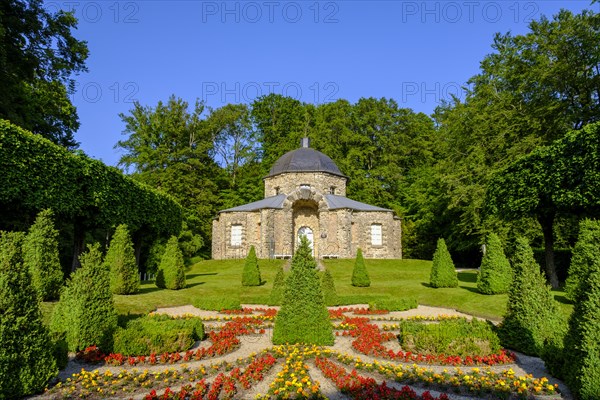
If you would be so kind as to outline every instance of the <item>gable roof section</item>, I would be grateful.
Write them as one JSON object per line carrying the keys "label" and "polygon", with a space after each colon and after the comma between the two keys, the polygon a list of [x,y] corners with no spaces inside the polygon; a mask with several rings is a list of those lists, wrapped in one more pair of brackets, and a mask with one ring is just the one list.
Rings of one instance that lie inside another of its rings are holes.
{"label": "gable roof section", "polygon": [[392,211],[392,210],[379,207],[356,201],[343,196],[333,195],[330,194],[325,196],[330,210],[337,209],[350,209],[360,211]]}
{"label": "gable roof section", "polygon": [[283,203],[287,195],[284,194],[268,197],[261,200],[250,203],[227,209],[219,211],[219,213],[226,212],[247,212],[256,211],[262,209],[283,209]]}

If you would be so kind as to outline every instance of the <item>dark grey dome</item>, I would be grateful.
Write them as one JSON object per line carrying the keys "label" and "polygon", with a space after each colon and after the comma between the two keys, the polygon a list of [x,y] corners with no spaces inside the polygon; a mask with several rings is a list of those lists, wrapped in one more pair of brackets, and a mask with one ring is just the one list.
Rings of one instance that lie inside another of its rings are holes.
{"label": "dark grey dome", "polygon": [[301,147],[301,148],[291,151],[285,154],[276,161],[269,172],[268,177],[290,172],[324,172],[343,177],[345,177],[330,157],[320,152],[308,147]]}

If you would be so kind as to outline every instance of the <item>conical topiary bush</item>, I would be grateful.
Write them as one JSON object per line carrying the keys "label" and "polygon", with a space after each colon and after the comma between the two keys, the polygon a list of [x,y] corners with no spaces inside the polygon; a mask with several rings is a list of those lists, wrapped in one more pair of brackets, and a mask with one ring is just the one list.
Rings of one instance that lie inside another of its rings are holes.
{"label": "conical topiary bush", "polygon": [[333,277],[328,269],[326,269],[321,278],[321,285],[324,297],[325,303],[328,306],[333,306],[338,305],[339,300],[335,286]]}
{"label": "conical topiary bush", "polygon": [[110,287],[113,293],[124,295],[137,293],[140,285],[140,278],[138,272],[133,244],[126,225],[121,223],[117,228],[112,238],[104,261],[110,272]]}
{"label": "conical topiary bush", "polygon": [[458,286],[458,280],[456,271],[451,257],[444,240],[440,238],[437,243],[436,250],[433,257],[433,263],[430,278],[430,286],[436,288],[453,288]]}
{"label": "conical topiary bush", "polygon": [[280,268],[277,273],[274,280],[273,285],[268,302],[268,305],[281,305],[282,300],[285,287],[285,273],[283,269],[284,268]]}
{"label": "conical topiary bush", "polygon": [[159,266],[155,283],[157,287],[170,289],[171,290],[178,290],[186,287],[185,264],[182,252],[179,246],[179,242],[177,236],[171,236],[165,248],[165,252],[162,257]]}
{"label": "conical topiary bush", "polygon": [[242,286],[260,286],[262,282],[261,283],[261,278],[260,271],[256,254],[254,246],[251,246],[248,254],[245,261],[244,268],[242,274]]}
{"label": "conical topiary bush", "polygon": [[500,240],[496,234],[492,233],[488,235],[486,246],[486,252],[483,257],[479,273],[477,279],[477,287],[480,292],[484,294],[498,294],[507,293],[510,287],[512,280],[512,272],[510,264],[504,253]]}
{"label": "conical topiary bush", "polygon": [[352,286],[359,287],[369,287],[371,282],[368,274],[366,268],[364,259],[362,254],[362,250],[359,248],[357,251],[352,277]]}
{"label": "conical topiary bush", "polygon": [[316,269],[316,264],[311,254],[311,250],[307,239],[303,236],[300,244],[292,260],[290,274],[286,281],[283,299],[281,308],[276,317],[273,334],[273,344],[298,343],[321,345],[332,345],[334,341],[333,329],[325,303]]}
{"label": "conical topiary bush", "polygon": [[574,247],[568,273],[568,277],[565,283],[565,294],[567,298],[574,301],[577,297],[577,291],[581,282],[589,273],[589,267],[596,258],[600,256],[599,250],[600,248],[600,221],[594,220],[586,219],[580,222],[578,239]]}

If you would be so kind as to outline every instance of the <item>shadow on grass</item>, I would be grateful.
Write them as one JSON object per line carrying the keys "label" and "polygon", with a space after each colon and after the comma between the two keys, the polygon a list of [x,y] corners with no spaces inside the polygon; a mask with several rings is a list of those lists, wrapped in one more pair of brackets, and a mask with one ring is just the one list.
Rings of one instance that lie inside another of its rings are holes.
{"label": "shadow on grass", "polygon": [[469,283],[475,283],[477,280],[477,274],[470,272],[458,272],[458,280],[462,282]]}
{"label": "shadow on grass", "polygon": [[421,285],[428,288],[432,288],[432,287],[429,282],[421,282]]}
{"label": "shadow on grass", "polygon": [[162,289],[155,286],[152,281],[152,286],[144,287],[140,288],[137,294],[144,294],[151,293],[153,292],[162,290]]}
{"label": "shadow on grass", "polygon": [[574,303],[563,295],[556,295],[555,293],[554,297],[556,301],[561,303],[563,304],[567,304],[571,305],[574,304]]}
{"label": "shadow on grass", "polygon": [[474,293],[481,294],[477,288],[476,287],[460,286],[458,286],[462,289],[464,289],[466,290]]}
{"label": "shadow on grass", "polygon": [[194,283],[187,283],[185,288],[187,289],[192,288],[196,286],[202,285],[206,283],[207,282],[196,282]]}
{"label": "shadow on grass", "polygon": [[212,273],[208,273],[190,274],[186,274],[186,279],[192,279],[196,277],[203,276],[211,276],[218,275],[218,273],[216,272]]}
{"label": "shadow on grass", "polygon": [[130,321],[140,318],[145,316],[145,314],[119,314],[118,317],[118,326],[125,328],[126,324]]}

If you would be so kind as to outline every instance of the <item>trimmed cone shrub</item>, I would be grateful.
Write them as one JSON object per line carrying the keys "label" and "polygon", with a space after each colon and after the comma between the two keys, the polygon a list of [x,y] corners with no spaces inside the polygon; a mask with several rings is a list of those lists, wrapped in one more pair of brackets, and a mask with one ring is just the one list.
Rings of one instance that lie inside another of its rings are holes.
{"label": "trimmed cone shrub", "polygon": [[453,288],[458,286],[458,280],[456,271],[450,254],[445,243],[444,239],[440,238],[437,243],[437,246],[433,258],[433,263],[430,276],[430,285],[434,288]]}
{"label": "trimmed cone shrub", "polygon": [[50,379],[56,376],[58,371],[53,353],[53,345],[48,332],[43,323],[36,290],[32,284],[28,268],[24,265],[21,246],[25,235],[21,233],[0,232],[0,398],[20,398],[42,391]]}
{"label": "trimmed cone shrub", "polygon": [[154,241],[150,247],[148,253],[145,265],[147,273],[152,274],[156,274],[159,268],[162,257],[165,252],[166,246],[166,240],[161,238]]}
{"label": "trimmed cone shrub", "polygon": [[283,294],[285,287],[285,273],[283,269],[284,268],[280,268],[277,273],[274,280],[268,303],[269,306],[277,305],[281,305]]}
{"label": "trimmed cone shrub", "polygon": [[178,290],[186,287],[185,268],[185,264],[182,252],[179,246],[179,242],[177,236],[172,236],[167,243],[164,254],[161,260],[155,283],[157,287],[173,290]]}
{"label": "trimmed cone shrub", "polygon": [[248,254],[245,260],[245,263],[242,275],[242,286],[260,286],[262,282],[258,262],[256,255],[254,246],[251,246]]}
{"label": "trimmed cone shrub", "polygon": [[124,295],[137,293],[140,285],[140,280],[138,272],[132,240],[128,232],[127,225],[123,224],[118,226],[112,239],[105,257],[105,263],[108,267],[110,272],[110,287],[113,293]]}
{"label": "trimmed cone shrub", "polygon": [[88,247],[88,251],[80,256],[81,267],[74,272],[61,294],[59,302],[56,306],[52,317],[51,330],[55,332],[65,332],[69,351],[76,351],[84,349],[89,346],[96,345],[103,351],[109,353],[112,349],[112,335],[117,326],[117,316],[109,283],[109,273],[106,267],[102,262],[102,256],[98,244]]}
{"label": "trimmed cone shrub", "polygon": [[578,295],[577,291],[580,284],[589,274],[589,267],[600,254],[600,221],[585,219],[580,222],[578,239],[574,247],[573,251],[567,279],[565,283],[565,296],[574,302]]}
{"label": "trimmed cone shrub", "polygon": [[353,270],[352,279],[352,286],[359,287],[369,287],[371,282],[367,272],[361,248],[358,248],[356,258]]}
{"label": "trimmed cone shrub", "polygon": [[339,301],[336,290],[333,277],[328,269],[326,269],[321,278],[321,286],[326,306],[333,306],[338,305]]}
{"label": "trimmed cone shrub", "polygon": [[504,346],[531,355],[541,355],[545,342],[555,342],[555,338],[564,336],[564,325],[559,316],[558,308],[539,266],[536,262],[531,248],[525,238],[517,238],[513,262],[514,278],[509,294],[507,312],[499,328],[498,333]]}
{"label": "trimmed cone shrub", "polygon": [[316,263],[312,256],[308,240],[303,236],[300,244],[292,260],[290,274],[286,281],[284,295],[281,308],[275,319],[273,338],[273,344],[298,343],[321,345],[332,345],[334,342],[333,329],[325,303],[316,269]]}
{"label": "trimmed cone shrub", "polygon": [[486,252],[483,257],[479,273],[477,279],[477,287],[480,292],[484,294],[500,294],[508,292],[512,281],[512,272],[510,264],[504,253],[500,240],[496,234],[492,233],[488,235],[486,246]]}
{"label": "trimmed cone shrub", "polygon": [[54,227],[52,210],[48,209],[40,212],[37,217],[33,225],[31,226],[23,244],[23,255],[25,266],[28,268],[31,275],[33,285],[37,292],[39,297],[44,301],[54,300],[58,299],[63,281],[63,274],[59,259],[58,240],[59,233]]}
{"label": "trimmed cone shrub", "polygon": [[[564,373],[568,386],[576,395],[579,400],[595,400],[600,399],[600,276],[600,260],[595,257],[587,267],[588,273],[580,282],[580,287],[576,290],[577,296],[575,306],[569,321],[569,329],[565,341],[564,355],[569,359],[564,365]],[[596,253],[600,250],[597,246]]]}

